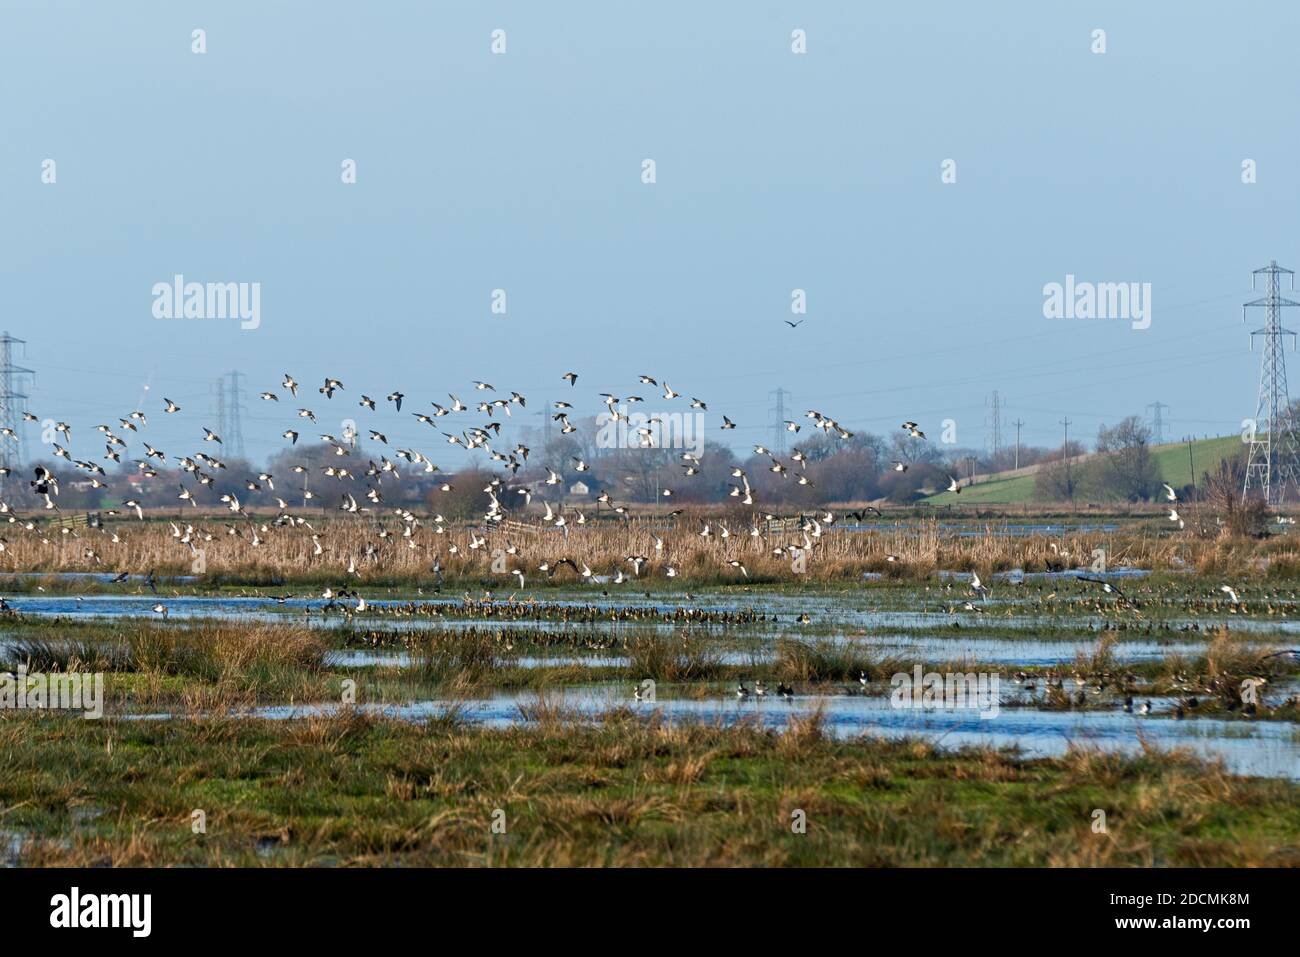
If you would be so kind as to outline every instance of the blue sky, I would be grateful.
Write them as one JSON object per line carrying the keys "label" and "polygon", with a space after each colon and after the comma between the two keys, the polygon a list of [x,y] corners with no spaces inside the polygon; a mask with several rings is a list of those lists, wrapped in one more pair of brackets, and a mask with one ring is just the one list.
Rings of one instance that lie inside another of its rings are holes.
{"label": "blue sky", "polygon": [[[1080,437],[1161,399],[1172,435],[1229,433],[1254,411],[1258,363],[1240,319],[1251,270],[1271,260],[1297,266],[1297,126],[1290,120],[1300,8],[1288,3],[1168,4],[601,3],[67,2],[0,0],[0,326],[26,340],[34,412],[82,424],[73,452],[91,455],[90,426],[167,395],[198,414],[150,424],[158,447],[180,454],[204,421],[211,379],[237,367],[253,389],[276,388],[286,370],[310,387],[325,432],[346,415],[370,426],[354,398],[401,388],[415,410],[481,379],[528,395],[531,410],[561,396],[594,413],[599,392],[638,392],[636,375],[649,372],[738,421],[734,445],[771,440],[768,390],[788,388],[796,413],[813,407],[855,428],[886,433],[904,419],[957,421],[961,445],[983,445],[987,395],[996,388],[1030,444],[1058,443],[1063,415]],[[262,326],[153,319],[150,288],[180,272],[190,280],[261,282]],[[1042,286],[1070,274],[1086,280],[1153,284],[1153,325],[1044,319]],[[293,412],[249,399],[244,428],[249,451],[259,457],[280,448]],[[395,443],[440,452],[427,427],[388,411],[372,419]],[[784,324],[793,288],[808,291],[807,321],[795,331]],[[313,390],[329,374],[349,387],[328,406]],[[506,316],[488,311],[494,288],[508,293]],[[358,183],[340,183],[343,159],[358,161]],[[793,29],[807,31],[807,55],[790,53]],[[192,29],[206,30],[208,53],[191,53]],[[506,30],[507,54],[491,54],[490,33]],[[957,161],[957,183],[940,182],[941,161]],[[44,159],[57,161],[57,184],[40,182]],[[1245,158],[1258,163],[1258,183],[1240,182]],[[640,182],[643,159],[656,160],[657,183]],[[1094,28],[1106,30],[1107,53],[1090,52]],[[558,377],[572,368],[582,376],[572,391]]]}

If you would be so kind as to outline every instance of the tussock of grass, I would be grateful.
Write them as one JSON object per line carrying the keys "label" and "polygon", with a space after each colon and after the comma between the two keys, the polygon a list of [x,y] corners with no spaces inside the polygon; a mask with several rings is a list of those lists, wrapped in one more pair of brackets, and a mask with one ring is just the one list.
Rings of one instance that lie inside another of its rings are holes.
{"label": "tussock of grass", "polygon": [[630,660],[628,671],[634,676],[672,682],[717,680],[726,673],[719,651],[701,639],[685,634],[665,634],[648,632],[630,637],[626,643],[625,652]]}
{"label": "tussock of grass", "polygon": [[880,658],[871,654],[865,649],[852,643],[823,639],[798,639],[787,638],[777,641],[774,672],[783,680],[802,683],[814,683],[830,681],[857,681],[863,671],[871,681],[885,679],[898,672],[910,668],[893,659]]}
{"label": "tussock of grass", "polygon": [[448,630],[428,634],[409,647],[413,672],[437,688],[463,692],[468,692],[484,684],[497,672],[506,666],[513,653],[500,639],[499,635],[473,630],[458,632]]}

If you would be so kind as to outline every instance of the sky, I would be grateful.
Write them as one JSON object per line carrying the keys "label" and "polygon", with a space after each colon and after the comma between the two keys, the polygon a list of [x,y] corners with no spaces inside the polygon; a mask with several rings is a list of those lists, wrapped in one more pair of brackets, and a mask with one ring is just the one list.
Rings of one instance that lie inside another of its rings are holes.
{"label": "sky", "polygon": [[[435,457],[442,439],[407,415],[455,392],[469,402],[475,378],[527,395],[529,414],[560,398],[594,414],[600,392],[646,394],[645,411],[674,411],[636,378],[647,373],[709,403],[708,435],[742,449],[772,439],[771,389],[788,389],[791,418],[814,408],[854,429],[885,434],[912,418],[933,434],[951,418],[961,447],[986,444],[989,394],[1000,392],[1008,442],[1018,418],[1026,444],[1059,445],[1066,416],[1072,439],[1163,401],[1167,438],[1235,432],[1255,410],[1259,361],[1241,317],[1255,267],[1299,264],[1295,42],[1300,33],[1300,5],[1276,2],[1135,4],[797,2],[445,2],[0,0],[0,327],[27,342],[15,360],[36,372],[28,407],[74,424],[74,454],[92,455],[93,425],[144,407],[155,446],[190,453],[210,416],[212,380],[235,368],[246,375],[245,444],[256,459],[280,449],[298,403],[257,401],[288,372],[305,385],[325,433],[348,417]],[[179,273],[194,282],[260,282],[260,323],[154,318],[152,288]],[[1151,283],[1151,322],[1045,318],[1043,287],[1070,274],[1082,281]],[[358,409],[358,395],[408,394],[403,413]],[[330,402],[314,392],[326,375],[347,387]],[[186,415],[160,416],[163,396],[182,404]],[[794,289],[806,291],[806,315],[791,314]],[[495,289],[506,291],[506,314],[491,311]],[[804,31],[807,53],[792,52],[792,31]],[[193,53],[193,30],[205,30],[206,53]],[[1254,160],[1257,181],[1242,183],[1243,161]],[[356,161],[356,183],[341,181],[347,159]],[[494,30],[505,31],[505,53],[492,52]],[[739,428],[718,430],[724,412]]]}

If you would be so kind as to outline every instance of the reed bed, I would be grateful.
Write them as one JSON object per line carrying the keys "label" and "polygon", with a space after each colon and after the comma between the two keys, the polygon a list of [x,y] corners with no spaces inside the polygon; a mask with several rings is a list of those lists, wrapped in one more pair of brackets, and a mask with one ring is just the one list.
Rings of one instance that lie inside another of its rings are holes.
{"label": "reed bed", "polygon": [[107,625],[98,639],[60,639],[41,636],[16,638],[3,651],[4,665],[9,668],[25,667],[29,673],[104,672],[114,677],[108,688],[114,700],[125,699],[136,704],[188,702],[192,709],[210,709],[255,703],[260,700],[300,698],[317,690],[329,637],[299,624],[242,623],[199,621],[176,627],[151,622]]}
{"label": "reed bed", "polygon": [[[0,559],[0,573],[155,571],[162,576],[195,575],[209,585],[236,584],[275,587],[288,582],[335,583],[346,578],[375,585],[434,584],[436,561],[447,580],[488,580],[510,589],[515,568],[523,571],[529,587],[578,582],[581,576],[566,565],[548,576],[538,570],[539,564],[567,557],[599,574],[638,577],[628,557],[645,556],[640,578],[662,581],[669,564],[679,571],[679,583],[741,583],[860,580],[865,572],[893,578],[923,579],[940,569],[986,573],[1023,567],[1026,571],[1090,567],[1103,550],[1111,567],[1123,564],[1157,570],[1197,569],[1204,574],[1293,574],[1300,569],[1300,545],[1288,538],[1263,540],[1223,535],[1208,537],[1119,518],[1116,532],[1064,531],[1060,534],[1007,535],[1001,522],[970,523],[963,527],[980,534],[962,535],[932,519],[902,525],[882,522],[860,531],[837,519],[814,538],[797,529],[749,534],[752,517],[727,525],[729,536],[722,537],[723,524],[711,519],[709,537],[701,536],[703,513],[680,516],[570,524],[568,534],[540,522],[516,528],[447,526],[440,535],[427,519],[408,540],[396,518],[324,518],[312,521],[323,550],[318,557],[309,532],[258,522],[259,546],[251,546],[252,525],[183,515],[177,529],[194,522],[193,546],[180,542],[169,521],[112,521],[103,529],[22,532],[12,535]],[[805,572],[796,572],[790,549],[809,545]],[[484,536],[485,545],[471,549],[471,534]],[[357,567],[355,579],[344,574],[351,562]],[[747,576],[731,565],[731,561],[743,562]]]}

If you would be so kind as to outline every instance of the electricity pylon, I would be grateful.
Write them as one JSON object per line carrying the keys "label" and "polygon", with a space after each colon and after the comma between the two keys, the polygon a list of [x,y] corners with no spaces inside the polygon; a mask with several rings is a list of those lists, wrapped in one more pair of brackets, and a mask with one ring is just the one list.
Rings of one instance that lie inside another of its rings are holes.
{"label": "electricity pylon", "polygon": [[1294,290],[1294,271],[1278,266],[1275,260],[1268,265],[1252,272],[1252,290],[1261,274],[1266,277],[1266,296],[1243,304],[1243,322],[1249,307],[1264,307],[1266,326],[1251,333],[1251,348],[1257,334],[1266,339],[1261,359],[1258,400],[1243,489],[1243,500],[1249,495],[1253,486],[1262,490],[1264,501],[1271,506],[1284,502],[1288,485],[1300,483],[1300,459],[1290,412],[1282,336],[1291,336],[1295,347],[1295,333],[1281,326],[1281,308],[1300,306],[1297,302],[1280,296],[1279,276],[1286,273]]}

